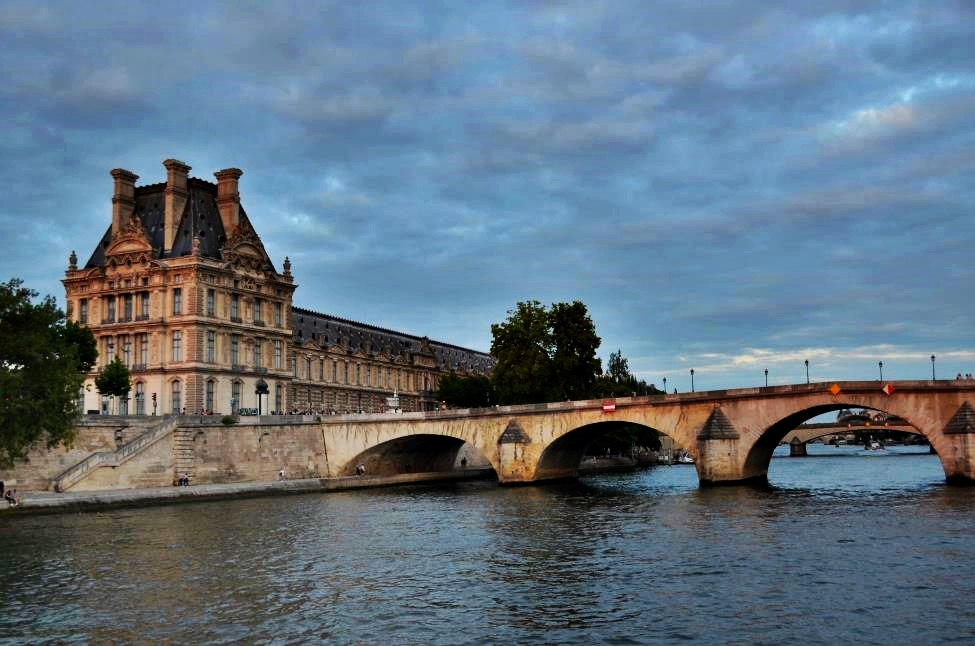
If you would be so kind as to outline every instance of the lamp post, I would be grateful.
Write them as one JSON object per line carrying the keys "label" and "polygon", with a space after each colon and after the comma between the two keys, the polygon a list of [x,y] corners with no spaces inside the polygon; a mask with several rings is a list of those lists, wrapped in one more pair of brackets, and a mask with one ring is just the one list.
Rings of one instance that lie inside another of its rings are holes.
{"label": "lamp post", "polygon": [[809,363],[808,359],[804,360],[804,361],[806,373],[806,377],[807,383],[808,385],[810,383],[809,370]]}
{"label": "lamp post", "polygon": [[694,382],[694,368],[690,369],[691,385],[691,391],[693,392],[695,391]]}
{"label": "lamp post", "polygon": [[765,387],[768,387],[768,371],[767,367],[764,371],[765,379]]}
{"label": "lamp post", "polygon": [[930,358],[931,359],[932,367],[932,381],[936,380],[935,371],[935,363],[936,357],[933,353]]}
{"label": "lamp post", "polygon": [[663,389],[665,396],[667,393],[667,378],[665,377],[663,377]]}
{"label": "lamp post", "polygon": [[883,363],[884,362],[880,361],[878,362],[880,377],[880,381],[883,382]]}

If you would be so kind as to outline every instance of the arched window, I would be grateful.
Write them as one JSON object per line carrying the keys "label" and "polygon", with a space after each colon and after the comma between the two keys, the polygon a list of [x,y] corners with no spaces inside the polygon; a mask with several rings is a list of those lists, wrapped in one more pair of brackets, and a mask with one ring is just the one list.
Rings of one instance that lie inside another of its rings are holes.
{"label": "arched window", "polygon": [[135,415],[145,415],[145,383],[140,381],[135,383]]}
{"label": "arched window", "polygon": [[174,380],[171,385],[171,400],[172,404],[171,408],[172,414],[179,415],[182,410],[182,391],[181,382],[178,380]]}

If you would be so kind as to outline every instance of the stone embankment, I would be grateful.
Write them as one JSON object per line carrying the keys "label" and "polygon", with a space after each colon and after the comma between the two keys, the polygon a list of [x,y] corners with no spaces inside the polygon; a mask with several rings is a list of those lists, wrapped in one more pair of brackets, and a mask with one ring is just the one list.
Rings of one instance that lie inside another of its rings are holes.
{"label": "stone embankment", "polygon": [[414,473],[391,476],[370,476],[284,480],[222,484],[206,484],[189,486],[71,492],[27,491],[17,494],[20,504],[12,507],[0,499],[0,516],[18,513],[57,513],[99,510],[108,508],[141,507],[223,499],[339,491],[432,482],[454,481],[486,478],[494,475],[493,469],[468,469],[451,473]]}

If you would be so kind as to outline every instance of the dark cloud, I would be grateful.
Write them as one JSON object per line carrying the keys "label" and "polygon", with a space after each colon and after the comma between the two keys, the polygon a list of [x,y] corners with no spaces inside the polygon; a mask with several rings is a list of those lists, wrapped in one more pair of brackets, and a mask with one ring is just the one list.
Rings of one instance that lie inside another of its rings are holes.
{"label": "dark cloud", "polygon": [[944,357],[946,373],[975,371],[971,261],[975,77],[971,55],[975,15],[965,1],[875,3],[852,0],[813,2],[625,2],[559,1],[455,3],[169,2],[165,15],[140,3],[1,3],[0,172],[5,181],[0,223],[5,272],[63,300],[59,279],[72,248],[85,257],[109,222],[112,167],[129,168],[147,184],[164,180],[161,159],[180,157],[204,180],[221,167],[241,167],[244,205],[279,267],[286,255],[294,262],[300,306],[482,349],[490,347],[490,328],[521,300],[586,302],[603,339],[602,356],[620,348],[639,377],[675,385],[694,366],[698,388],[752,385],[767,366],[773,383],[802,380],[807,357],[814,378],[870,378],[879,359],[899,378],[924,376],[932,351]]}

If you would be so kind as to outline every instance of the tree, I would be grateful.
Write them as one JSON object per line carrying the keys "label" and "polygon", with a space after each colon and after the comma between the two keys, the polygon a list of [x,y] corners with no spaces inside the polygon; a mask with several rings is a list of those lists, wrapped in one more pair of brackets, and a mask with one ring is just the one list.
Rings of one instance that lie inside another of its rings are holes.
{"label": "tree", "polygon": [[75,436],[75,422],[79,413],[75,403],[91,358],[85,333],[66,324],[64,315],[50,295],[35,303],[38,293],[25,287],[21,280],[15,278],[0,284],[0,465],[9,466],[14,460],[25,457],[29,449],[43,440],[49,449],[60,444],[70,445]]}
{"label": "tree", "polygon": [[451,372],[440,379],[436,393],[437,400],[444,402],[449,406],[455,408],[475,408],[486,407],[498,399],[493,394],[493,386],[488,376],[480,375],[462,376]]}
{"label": "tree", "polygon": [[600,342],[585,305],[578,301],[569,304],[557,302],[549,311],[537,301],[520,302],[504,323],[491,325],[493,338],[491,352],[496,361],[493,373],[493,381],[500,404],[516,404],[588,398],[593,384],[601,369],[599,360],[594,354]]}
{"label": "tree", "polygon": [[559,303],[553,305],[549,314],[553,349],[552,363],[553,373],[553,382],[558,385],[559,399],[577,400],[590,398],[592,385],[601,371],[601,363],[596,353],[601,341],[596,332],[595,326],[588,313],[586,306],[581,301],[575,301],[571,304]]}
{"label": "tree", "polygon": [[131,389],[131,385],[130,372],[117,355],[95,378],[95,385],[98,392],[104,396],[112,396],[126,399]]}
{"label": "tree", "polygon": [[63,331],[63,337],[68,346],[76,348],[77,352],[78,370],[83,373],[88,373],[98,360],[97,342],[94,335],[89,328],[78,323],[68,320]]}
{"label": "tree", "polygon": [[622,356],[621,349],[614,353],[611,352],[607,367],[607,375],[616,383],[623,383],[629,380],[632,376],[629,370],[627,359]]}

